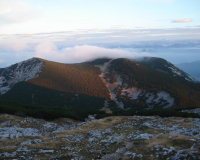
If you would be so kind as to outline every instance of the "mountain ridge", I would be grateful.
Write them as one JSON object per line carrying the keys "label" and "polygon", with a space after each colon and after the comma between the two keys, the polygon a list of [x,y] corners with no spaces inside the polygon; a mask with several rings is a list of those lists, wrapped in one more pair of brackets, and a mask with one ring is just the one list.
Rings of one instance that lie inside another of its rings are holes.
{"label": "mountain ridge", "polygon": [[[76,106],[86,108],[110,108],[111,110],[119,108],[124,109],[132,109],[139,110],[147,108],[182,108],[199,107],[200,103],[198,98],[200,95],[200,86],[197,81],[184,72],[177,68],[173,64],[163,59],[155,57],[142,60],[134,60],[123,58],[114,59],[106,58],[97,59],[92,61],[74,64],[68,64],[53,62],[38,58],[33,58],[8,67],[0,70],[0,84],[1,88],[6,87],[10,89],[5,93],[0,96],[0,100],[16,101],[19,103],[25,102],[30,104],[50,106],[58,104],[58,107],[74,107]],[[22,75],[14,85],[11,81],[20,75]],[[24,86],[31,86],[32,89],[22,87]],[[40,69],[35,72],[35,68]],[[33,76],[29,76],[28,72]],[[4,73],[6,69],[7,74]],[[8,77],[4,77],[5,74]],[[2,81],[6,79],[8,81]]]}

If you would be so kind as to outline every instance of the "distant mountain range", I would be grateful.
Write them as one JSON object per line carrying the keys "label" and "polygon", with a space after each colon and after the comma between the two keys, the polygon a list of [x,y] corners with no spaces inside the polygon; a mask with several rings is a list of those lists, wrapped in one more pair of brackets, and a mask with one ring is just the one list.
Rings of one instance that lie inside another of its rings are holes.
{"label": "distant mountain range", "polygon": [[185,63],[177,64],[176,66],[192,76],[199,81],[200,81],[200,60],[198,61],[191,62],[189,63]]}
{"label": "distant mountain range", "polygon": [[66,107],[82,109],[105,109],[114,110],[115,108],[141,110],[147,108],[192,108],[200,106],[200,84],[192,77],[169,62],[163,59],[154,57],[144,57],[146,58],[132,60],[123,58],[117,59],[102,58],[87,62],[75,64],[66,64],[49,61],[38,58],[34,58],[0,69],[0,100],[9,101],[30,105],[37,105],[55,107]]}

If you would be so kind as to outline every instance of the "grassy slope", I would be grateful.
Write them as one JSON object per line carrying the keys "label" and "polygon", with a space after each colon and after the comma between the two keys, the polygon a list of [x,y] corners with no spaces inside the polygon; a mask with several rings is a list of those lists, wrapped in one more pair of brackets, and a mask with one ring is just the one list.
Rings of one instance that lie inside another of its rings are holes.
{"label": "grassy slope", "polygon": [[90,64],[85,63],[77,64],[65,64],[53,62],[41,59],[40,60],[46,63],[43,69],[43,70],[37,78],[28,81],[28,82],[51,89],[76,94],[86,94],[86,95],[98,97],[105,98],[109,99],[109,92],[107,88],[99,76],[101,73],[100,69]]}
{"label": "grassy slope", "polygon": [[104,105],[104,100],[110,98],[108,93],[109,93],[107,88],[99,76],[101,72],[99,68],[95,67],[91,64],[87,63],[77,64],[68,64],[68,65],[60,63],[52,62],[41,59],[38,60],[45,62],[45,65],[42,72],[40,73],[39,77],[32,79],[27,82],[20,82],[14,85],[12,89],[5,94],[0,97],[1,100],[5,100],[29,105],[35,105],[55,107],[65,107],[69,108],[70,107],[80,109],[88,109],[86,110],[95,109],[101,109]]}
{"label": "grassy slope", "polygon": [[124,81],[123,82],[128,84],[129,87],[133,87],[137,86],[139,88],[145,88],[146,91],[154,92],[163,91],[163,90],[169,92],[172,96],[176,98],[177,107],[182,108],[196,107],[200,107],[200,99],[199,101],[200,93],[200,85],[198,84],[192,83],[177,77],[174,77],[162,71],[156,70],[137,63],[133,61],[125,59],[115,59],[111,64],[110,69],[113,70],[123,77]]}

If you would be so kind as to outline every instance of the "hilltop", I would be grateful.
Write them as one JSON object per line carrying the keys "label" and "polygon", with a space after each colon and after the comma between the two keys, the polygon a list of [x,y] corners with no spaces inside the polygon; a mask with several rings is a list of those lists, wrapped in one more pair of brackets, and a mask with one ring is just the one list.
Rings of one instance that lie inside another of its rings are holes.
{"label": "hilltop", "polygon": [[103,109],[106,111],[111,112],[118,109],[126,109],[139,110],[157,108],[194,108],[200,106],[200,84],[193,78],[169,62],[163,59],[154,57],[146,57],[146,58],[134,60],[122,58],[116,59],[102,58],[87,62],[72,64],[67,64],[54,62],[38,58],[34,58],[0,69],[0,95],[1,93],[0,100],[9,101],[30,105],[56,107],[63,107],[81,109]]}

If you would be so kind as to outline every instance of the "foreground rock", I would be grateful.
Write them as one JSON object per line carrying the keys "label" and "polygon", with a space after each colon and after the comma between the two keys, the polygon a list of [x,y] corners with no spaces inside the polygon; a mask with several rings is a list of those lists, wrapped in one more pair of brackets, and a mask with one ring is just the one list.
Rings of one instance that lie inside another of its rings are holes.
{"label": "foreground rock", "polygon": [[[94,118],[88,118],[86,122],[77,122],[67,119],[61,119],[50,122],[38,119],[28,118],[24,118],[3,114],[0,117],[0,156],[3,159],[75,159],[89,160],[87,159],[117,160],[121,159],[125,160],[132,159],[172,159],[176,160],[183,159],[200,159],[200,155],[199,151],[200,145],[200,119],[186,118],[162,118],[154,116],[148,117],[137,116],[127,117],[110,117],[99,120],[94,120]],[[88,121],[90,119],[93,121]]]}

